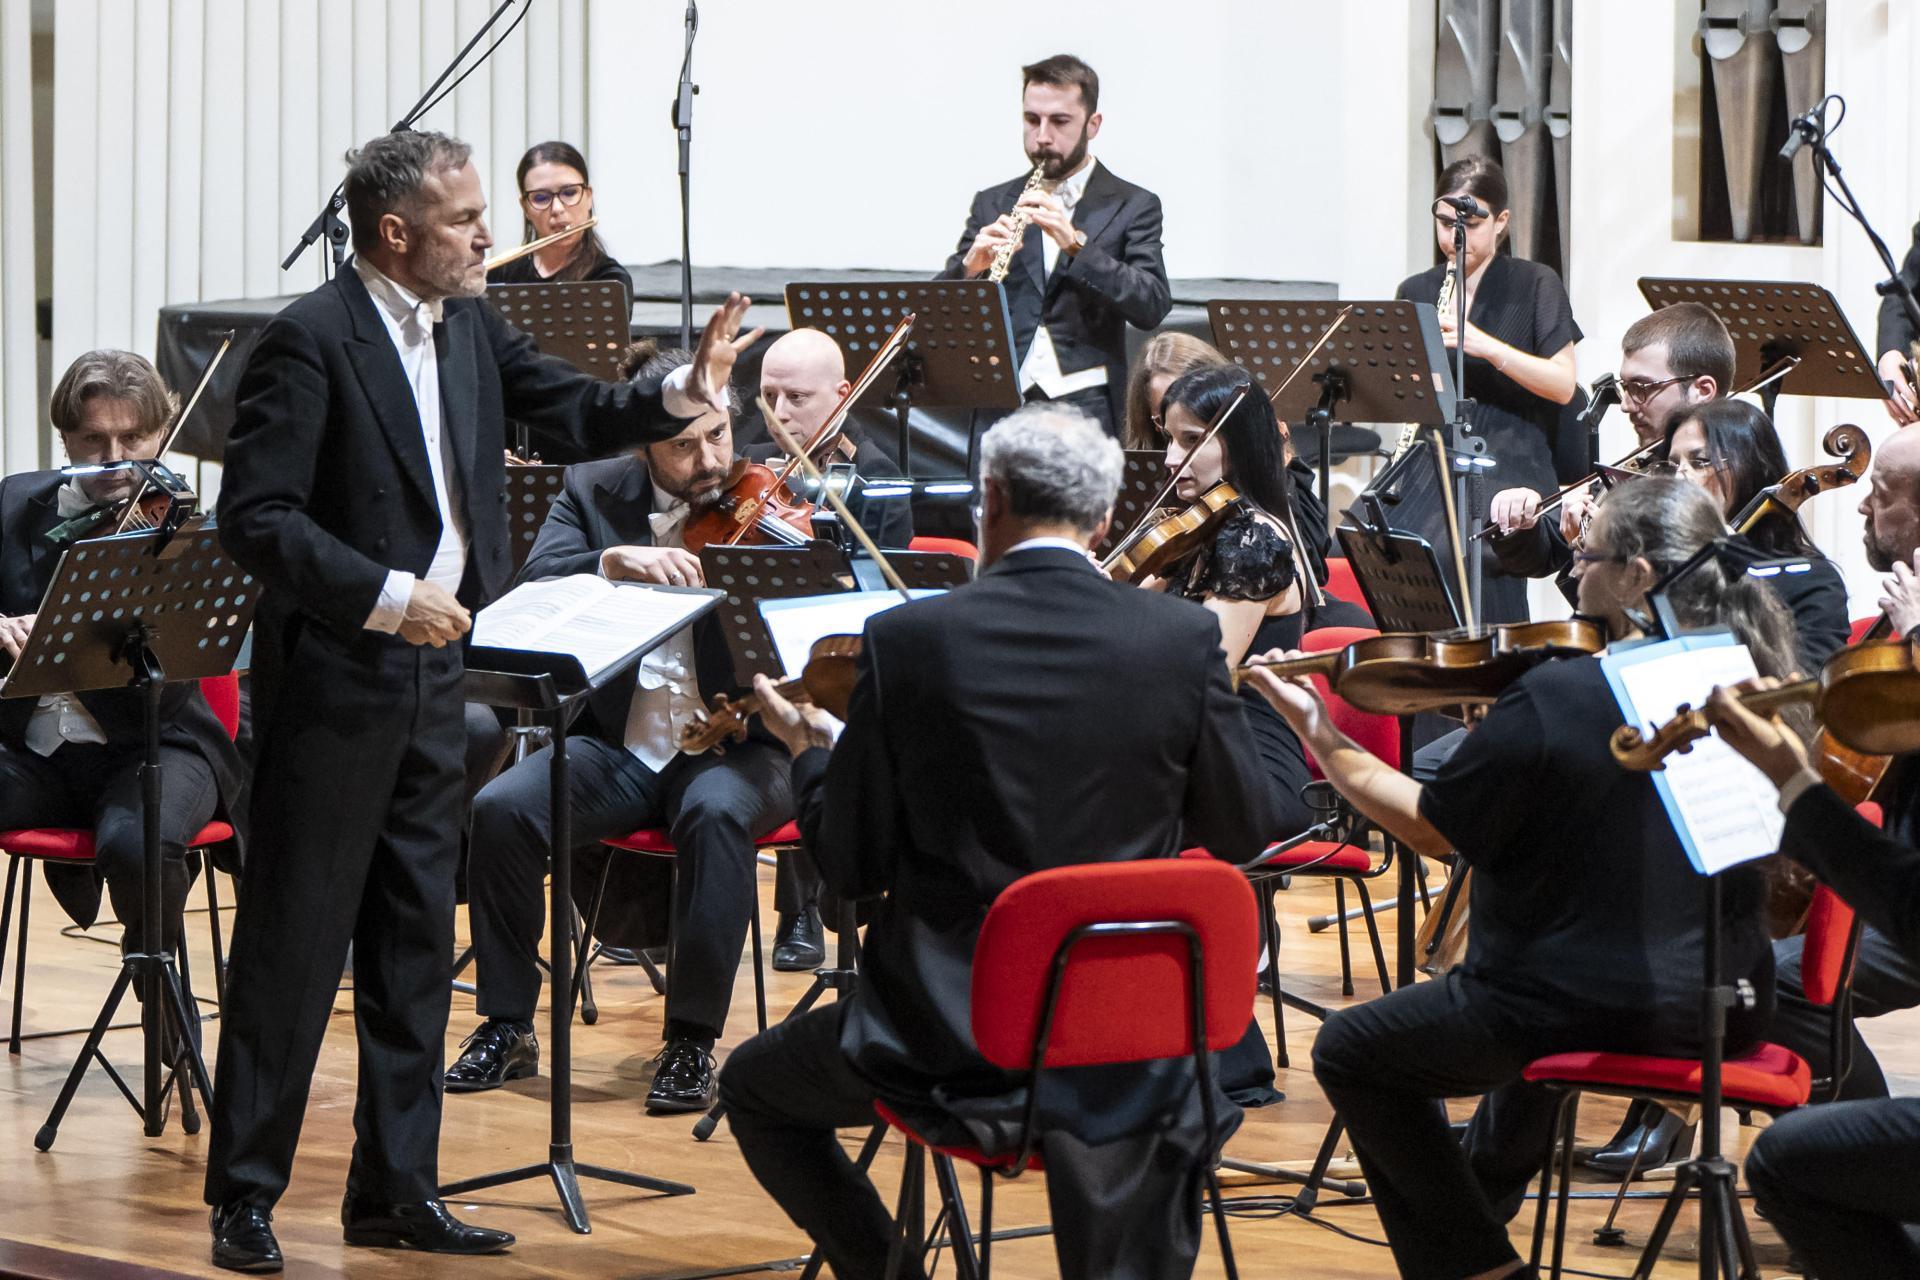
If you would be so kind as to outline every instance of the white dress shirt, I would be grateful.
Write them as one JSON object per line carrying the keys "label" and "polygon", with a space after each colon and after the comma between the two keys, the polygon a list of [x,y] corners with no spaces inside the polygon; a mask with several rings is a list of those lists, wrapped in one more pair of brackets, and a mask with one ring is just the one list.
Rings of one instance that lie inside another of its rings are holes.
{"label": "white dress shirt", "polygon": [[[1109,379],[1105,364],[1071,374],[1062,372],[1049,329],[1043,324],[1037,329],[1021,368],[1021,387],[1023,392],[1036,386],[1051,399],[1057,399],[1081,390],[1106,385]],[[1062,180],[1053,192],[1071,218],[1098,161],[1090,155],[1075,173]],[[1043,232],[1041,236],[1043,259],[1043,279],[1051,276],[1061,250],[1053,238]]]}
{"label": "white dress shirt", "polygon": [[[105,744],[106,735],[96,720],[74,696],[65,693],[44,695],[39,699],[26,727],[25,744],[39,756],[48,757],[65,742]],[[60,520],[70,519],[91,507],[93,502],[80,487],[77,479],[71,479],[56,491],[56,510]]]}
{"label": "white dress shirt", "polygon": [[[468,549],[467,531],[452,453],[444,425],[433,326],[442,321],[443,301],[424,301],[357,255],[353,266],[366,287],[393,342],[415,399],[442,530],[426,578],[452,595],[458,591],[465,572]],[[398,631],[417,577],[408,570],[390,569],[375,607],[364,627],[389,634]]]}
{"label": "white dress shirt", "polygon": [[[692,625],[684,627],[641,659],[623,740],[628,750],[657,774],[679,753],[678,729],[703,709],[698,680]],[[650,519],[655,547],[684,548],[683,533],[689,510],[688,504],[672,498],[656,487]]]}
{"label": "white dress shirt", "polygon": [[1094,558],[1088,547],[1071,539],[1057,536],[1040,536],[1023,540],[1002,553],[1003,558],[1022,551],[1040,549],[1055,549],[1069,551],[1093,562]]}

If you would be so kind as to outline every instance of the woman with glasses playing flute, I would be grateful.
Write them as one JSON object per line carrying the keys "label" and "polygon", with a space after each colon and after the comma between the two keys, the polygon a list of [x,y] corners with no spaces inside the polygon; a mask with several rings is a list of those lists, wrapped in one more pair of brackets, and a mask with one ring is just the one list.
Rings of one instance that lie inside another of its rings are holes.
{"label": "woman with glasses playing flute", "polygon": [[[594,199],[585,158],[577,148],[561,140],[536,144],[523,155],[516,170],[523,221],[523,244],[579,227],[594,215]],[[520,284],[550,281],[618,281],[626,286],[629,299],[634,294],[630,274],[608,254],[597,232],[590,227],[493,269],[488,275],[489,284]]]}

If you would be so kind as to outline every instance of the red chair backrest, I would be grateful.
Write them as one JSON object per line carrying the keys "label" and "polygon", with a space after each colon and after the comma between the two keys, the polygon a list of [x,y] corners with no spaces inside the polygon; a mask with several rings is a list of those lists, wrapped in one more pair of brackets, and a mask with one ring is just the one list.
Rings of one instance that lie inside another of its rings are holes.
{"label": "red chair backrest", "polygon": [[221,676],[205,678],[199,681],[200,691],[215,715],[231,738],[237,737],[240,719],[239,675],[233,671]]}
{"label": "red chair backrest", "polygon": [[908,550],[915,552],[927,552],[953,554],[977,562],[979,555],[978,548],[972,543],[962,539],[933,536],[915,536],[910,539]]}
{"label": "red chair backrest", "polygon": [[[1059,867],[1030,874],[1002,890],[987,915],[977,942],[971,981],[971,1023],[976,1042],[985,1059],[1008,1071],[1030,1068],[1057,950],[1076,928],[1099,923],[1177,921],[1191,926],[1200,937],[1205,984],[1204,1008],[1208,1045],[1217,1051],[1231,1046],[1245,1034],[1255,1000],[1258,926],[1254,893],[1241,872],[1217,860],[1178,858]],[[1072,948],[1059,995],[1043,1066],[1060,1067],[1132,1062],[1188,1055],[1192,1051],[1189,940],[1178,932],[1087,936]]]}
{"label": "red chair backrest", "polygon": [[1851,622],[1849,642],[1855,644],[1860,643],[1868,632],[1882,620],[1877,615],[1872,617],[1856,619]]}
{"label": "red chair backrest", "polygon": [[1326,560],[1328,578],[1325,588],[1326,592],[1340,599],[1365,609],[1366,605],[1364,594],[1360,588],[1350,563],[1344,556],[1335,557],[1331,556]]}
{"label": "red chair backrest", "polygon": [[1802,988],[1811,1003],[1821,1006],[1831,1005],[1837,998],[1846,978],[1855,913],[1838,895],[1824,884],[1815,888],[1808,916],[1802,960]]}
{"label": "red chair backrest", "polygon": [[[1398,768],[1400,763],[1400,727],[1398,718],[1362,712],[1332,692],[1327,681],[1314,676],[1314,683],[1328,703],[1335,725],[1360,745],[1392,767]],[[1353,627],[1329,627],[1307,632],[1301,642],[1302,649],[1311,652],[1337,651],[1358,640],[1378,635],[1375,630]],[[1324,776],[1309,752],[1308,763],[1316,779]]]}

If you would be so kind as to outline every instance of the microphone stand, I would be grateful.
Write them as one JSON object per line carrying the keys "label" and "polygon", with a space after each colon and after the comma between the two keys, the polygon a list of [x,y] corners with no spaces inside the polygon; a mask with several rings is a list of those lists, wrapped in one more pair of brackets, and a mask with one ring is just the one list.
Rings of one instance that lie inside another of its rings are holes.
{"label": "microphone stand", "polygon": [[[1454,260],[1459,278],[1455,292],[1456,338],[1453,356],[1456,399],[1452,441],[1448,442],[1446,465],[1454,474],[1456,522],[1454,536],[1463,537],[1476,476],[1473,463],[1484,450],[1484,443],[1474,436],[1469,417],[1474,403],[1467,397],[1465,383],[1466,363],[1465,340],[1468,304],[1466,253],[1467,215],[1456,207],[1453,220]],[[1464,611],[1469,626],[1477,630],[1481,621],[1483,550],[1480,540],[1470,540],[1466,549],[1469,585]]]}
{"label": "microphone stand", "polygon": [[681,345],[683,349],[692,349],[692,280],[690,246],[690,171],[692,100],[699,90],[692,80],[691,67],[694,43],[698,28],[697,0],[689,0],[685,16],[685,49],[672,116],[678,137],[678,170],[681,210]]}
{"label": "microphone stand", "polygon": [[[337,274],[344,262],[350,231],[340,216],[346,205],[343,179],[281,264],[281,269],[287,272],[313,243],[324,235],[329,242],[331,267],[327,274]],[[396,133],[408,130],[438,99],[435,94],[513,4],[529,5],[532,0],[502,0],[489,19],[460,50],[409,111],[388,132]],[[481,64],[497,45],[497,40],[468,71],[460,76],[461,81]],[[524,18],[527,10],[523,7],[520,17],[515,19],[514,27]],[[512,32],[511,26],[501,39]]]}

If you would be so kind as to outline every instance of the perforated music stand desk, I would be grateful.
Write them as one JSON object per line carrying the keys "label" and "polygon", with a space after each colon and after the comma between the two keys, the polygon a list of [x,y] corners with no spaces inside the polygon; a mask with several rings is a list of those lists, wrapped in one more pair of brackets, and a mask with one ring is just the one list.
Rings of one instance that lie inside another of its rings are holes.
{"label": "perforated music stand desk", "polygon": [[1092,552],[1096,559],[1104,559],[1118,542],[1128,535],[1148,513],[1148,504],[1165,483],[1166,473],[1163,452],[1155,450],[1126,450],[1124,456],[1122,483],[1116,500],[1112,522],[1106,534]]}
{"label": "perforated music stand desk", "polygon": [[[911,406],[1010,410],[1022,404],[1018,359],[1003,285],[987,280],[869,283],[802,282],[788,284],[784,293],[791,327],[821,329],[842,348],[850,377],[865,368],[903,317],[913,313],[916,325],[894,367],[879,376],[860,404],[888,409],[897,414],[901,475],[912,477],[909,414]],[[971,474],[975,433],[969,433],[969,470]]]}
{"label": "perforated music stand desk", "polygon": [[505,474],[511,573],[517,575],[528,557],[553,503],[563,491],[566,468],[562,466],[538,465],[507,465]]}
{"label": "perforated music stand desk", "polygon": [[750,686],[755,674],[779,672],[780,659],[757,605],[757,600],[822,595],[857,590],[856,578],[843,551],[827,541],[815,541],[801,547],[747,547],[708,545],[699,552],[707,584],[725,593],[718,610],[738,686]]}
{"label": "perforated music stand desk", "polygon": [[654,587],[650,590],[708,597],[705,605],[682,623],[656,635],[636,637],[634,647],[623,659],[592,677],[574,656],[467,645],[463,693],[466,700],[533,713],[550,731],[549,849],[551,882],[549,931],[550,1027],[549,1153],[544,1162],[452,1182],[439,1189],[446,1197],[543,1176],[553,1182],[568,1226],[578,1234],[590,1233],[590,1223],[578,1180],[585,1177],[669,1195],[694,1194],[692,1185],[574,1161],[571,1121],[571,1028],[573,1011],[572,896],[572,831],[566,727],[576,703],[599,688],[630,679],[639,660],[685,626],[690,626],[716,606],[721,593],[700,588]]}
{"label": "perforated music stand desk", "polygon": [[1648,303],[1657,310],[1685,301],[1709,306],[1725,324],[1736,346],[1735,387],[1749,386],[1783,360],[1795,361],[1782,377],[1760,391],[1770,416],[1779,393],[1884,400],[1887,393],[1878,377],[1874,359],[1862,345],[1829,289],[1815,283],[1642,277],[1637,284]]}
{"label": "perforated music stand desk", "polygon": [[541,353],[561,358],[580,370],[608,380],[617,380],[620,357],[631,342],[631,303],[625,285],[616,280],[488,285],[486,297],[512,325],[529,335]]}
{"label": "perforated music stand desk", "polygon": [[1280,421],[1311,426],[1319,437],[1319,475],[1323,502],[1328,500],[1332,428],[1334,424],[1413,424],[1447,426],[1455,414],[1455,390],[1434,306],[1406,301],[1295,301],[1213,300],[1206,305],[1217,346],[1252,375],[1271,399],[1344,308],[1352,313],[1272,405]]}
{"label": "perforated music stand desk", "polygon": [[[909,590],[935,589],[946,590],[967,584],[974,578],[975,562],[964,556],[950,552],[895,550],[886,552],[888,562]],[[850,557],[849,564],[859,590],[888,590],[893,588],[876,562],[861,553]]]}
{"label": "perforated music stand desk", "polygon": [[[128,954],[35,1145],[47,1151],[130,982],[139,977],[149,1009],[169,1008],[180,1032],[189,1080],[180,1078],[183,1129],[198,1131],[188,1083],[209,1106],[206,1066],[191,1030],[193,1019],[171,957],[161,945],[161,852],[155,815],[161,802],[160,705],[164,687],[230,673],[255,611],[257,584],[225,556],[213,527],[199,516],[172,534],[136,533],[77,542],[62,553],[21,654],[0,686],[0,697],[33,697],[135,686],[143,697],[146,743],[142,774],[142,809],[147,816],[144,855],[144,916],[139,952]],[[147,1019],[143,1095],[136,1104],[148,1136],[159,1136],[164,1126],[161,1040],[166,1018]]]}

